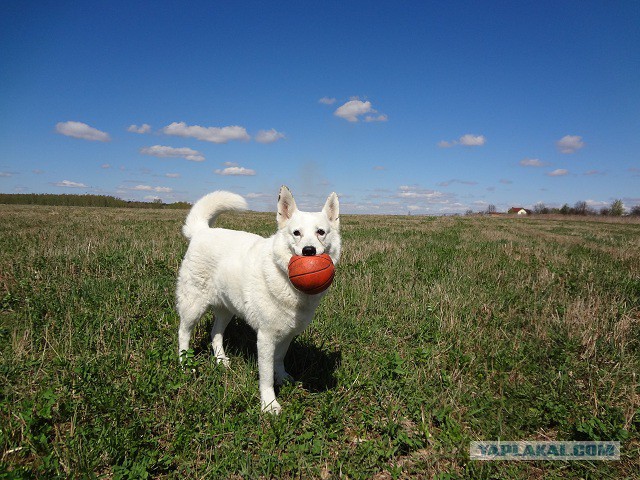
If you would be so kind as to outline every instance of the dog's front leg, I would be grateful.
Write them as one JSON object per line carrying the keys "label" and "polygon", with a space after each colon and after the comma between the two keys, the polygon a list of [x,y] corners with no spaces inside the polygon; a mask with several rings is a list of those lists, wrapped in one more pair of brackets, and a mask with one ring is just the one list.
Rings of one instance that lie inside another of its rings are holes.
{"label": "dog's front leg", "polygon": [[277,401],[275,396],[274,385],[274,366],[276,345],[277,341],[271,333],[267,333],[258,329],[257,336],[258,364],[259,370],[259,385],[262,411],[277,414],[281,412],[281,407]]}
{"label": "dog's front leg", "polygon": [[274,361],[275,373],[275,381],[277,385],[281,385],[285,383],[293,383],[293,378],[290,374],[286,372],[284,365],[284,359],[294,335],[292,334],[276,342]]}

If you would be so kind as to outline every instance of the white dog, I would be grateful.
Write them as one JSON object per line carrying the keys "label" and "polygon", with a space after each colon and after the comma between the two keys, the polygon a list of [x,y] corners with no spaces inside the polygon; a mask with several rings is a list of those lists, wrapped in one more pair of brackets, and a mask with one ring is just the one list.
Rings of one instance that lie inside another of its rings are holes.
{"label": "white dog", "polygon": [[179,353],[188,350],[191,333],[208,306],[212,307],[215,318],[211,334],[213,351],[219,363],[228,364],[229,360],[223,349],[223,333],[233,316],[244,318],[257,333],[257,342],[261,406],[263,411],[279,413],[281,409],[274,392],[274,376],[278,384],[291,380],[291,376],[285,371],[283,360],[292,339],[309,325],[314,313],[324,294],[308,295],[295,289],[288,279],[288,262],[293,255],[318,255],[327,253],[336,265],[339,259],[341,247],[339,229],[339,201],[335,192],[328,196],[322,212],[312,213],[299,211],[290,190],[284,186],[280,189],[277,206],[277,232],[268,238],[245,232],[211,227],[217,216],[226,210],[246,210],[246,201],[239,195],[222,191],[213,192],[200,199],[192,208],[183,227],[183,234],[191,241],[180,269],[177,287],[177,308],[180,316],[179,339]]}

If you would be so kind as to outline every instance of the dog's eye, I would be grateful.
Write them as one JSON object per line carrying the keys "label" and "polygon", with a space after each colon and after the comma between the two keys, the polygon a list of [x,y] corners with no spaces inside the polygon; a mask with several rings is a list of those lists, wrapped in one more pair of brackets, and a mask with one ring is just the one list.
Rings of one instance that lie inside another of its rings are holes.
{"label": "dog's eye", "polygon": [[318,229],[316,233],[320,236],[324,236],[325,235],[325,231],[322,229]]}
{"label": "dog's eye", "polygon": [[293,233],[293,235],[298,237],[301,236],[301,232],[298,230],[294,230]]}

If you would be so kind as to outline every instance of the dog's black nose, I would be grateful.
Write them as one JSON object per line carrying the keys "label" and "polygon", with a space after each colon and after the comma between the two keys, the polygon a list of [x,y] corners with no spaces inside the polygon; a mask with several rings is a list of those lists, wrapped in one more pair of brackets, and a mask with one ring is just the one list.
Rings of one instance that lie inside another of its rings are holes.
{"label": "dog's black nose", "polygon": [[305,246],[302,250],[303,257],[304,256],[312,256],[316,255],[316,248],[312,246]]}

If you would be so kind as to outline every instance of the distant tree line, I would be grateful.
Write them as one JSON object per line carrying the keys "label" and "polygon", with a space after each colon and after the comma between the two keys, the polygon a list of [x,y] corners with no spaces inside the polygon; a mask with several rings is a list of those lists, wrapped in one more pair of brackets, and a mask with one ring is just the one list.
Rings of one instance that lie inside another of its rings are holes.
{"label": "distant tree line", "polygon": [[157,209],[167,208],[172,209],[187,209],[192,206],[186,202],[177,202],[169,204],[163,203],[161,199],[157,199],[152,202],[132,201],[127,201],[113,196],[82,194],[78,195],[72,194],[6,194],[0,193],[0,204],[40,205],[55,206],[77,206],[100,207],[136,208]]}
{"label": "distant tree line", "polygon": [[[542,202],[535,205],[532,213],[539,214],[583,215],[581,216],[594,215],[609,216],[618,217],[626,215],[635,216],[640,216],[640,205],[633,206],[628,213],[625,208],[622,200],[616,199],[608,206],[604,206],[597,210],[589,206],[586,201],[578,201],[572,207],[565,203],[561,208],[548,207]],[[477,213],[479,214],[494,214],[498,213],[495,205],[491,204],[483,211]],[[464,215],[474,215],[475,213],[471,210],[467,210]]]}
{"label": "distant tree line", "polygon": [[616,199],[608,206],[604,206],[597,210],[589,206],[586,201],[578,201],[572,207],[565,203],[561,208],[552,208],[546,207],[544,203],[539,203],[535,205],[533,211],[537,214],[552,214],[575,215],[583,215],[581,216],[594,215],[610,216],[619,217],[628,214],[634,216],[640,216],[640,205],[633,206],[629,212],[625,210],[622,200]]}

